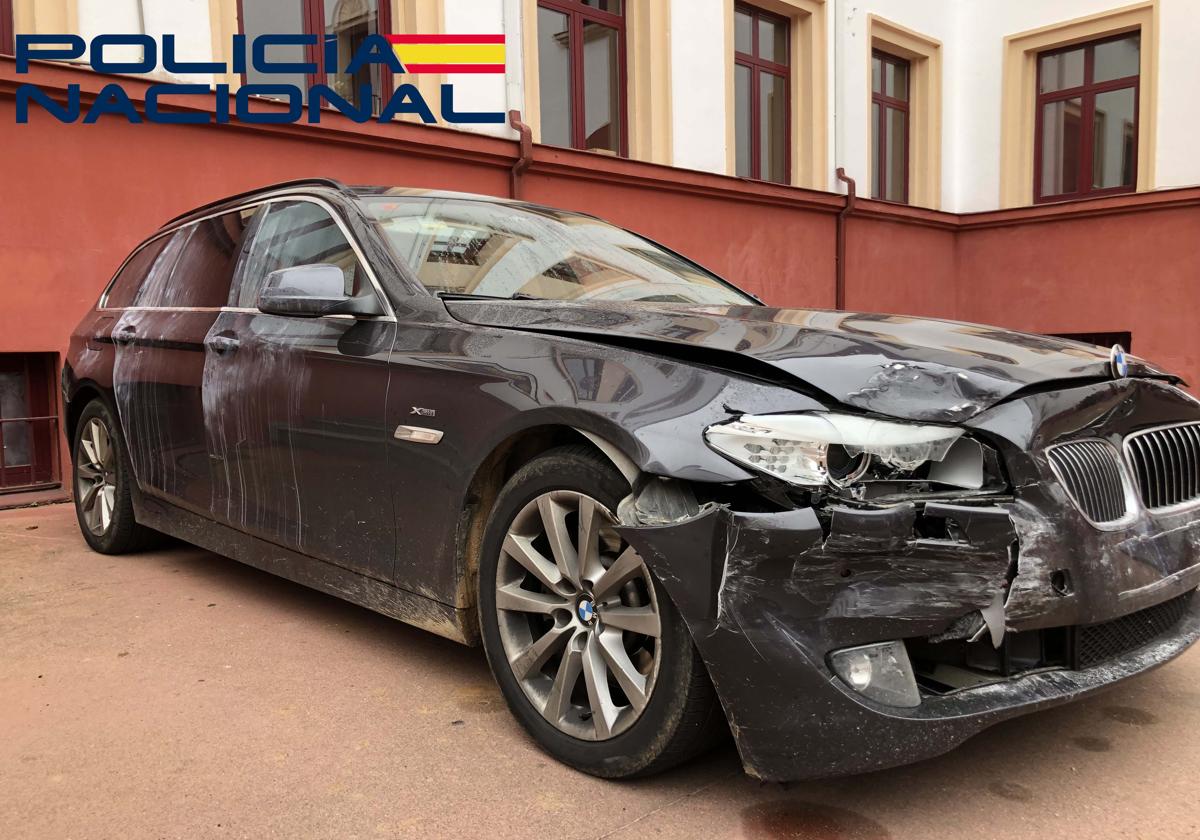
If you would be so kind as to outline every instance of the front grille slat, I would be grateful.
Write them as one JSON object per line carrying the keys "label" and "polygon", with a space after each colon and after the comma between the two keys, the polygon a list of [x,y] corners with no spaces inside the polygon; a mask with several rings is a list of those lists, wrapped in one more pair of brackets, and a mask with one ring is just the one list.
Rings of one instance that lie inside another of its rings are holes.
{"label": "front grille slat", "polygon": [[1153,511],[1169,508],[1200,499],[1200,423],[1191,423],[1139,432],[1127,438],[1127,451],[1140,496],[1145,507]]}
{"label": "front grille slat", "polygon": [[1121,520],[1127,512],[1125,493],[1116,451],[1107,443],[1097,440],[1084,440],[1055,445],[1048,450],[1048,457],[1058,473],[1068,494],[1077,507],[1094,523],[1106,523]]}

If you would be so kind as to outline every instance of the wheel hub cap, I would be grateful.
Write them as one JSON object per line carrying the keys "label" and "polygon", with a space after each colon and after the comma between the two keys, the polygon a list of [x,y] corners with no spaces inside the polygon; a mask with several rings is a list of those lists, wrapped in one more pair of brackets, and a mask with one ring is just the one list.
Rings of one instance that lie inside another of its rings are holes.
{"label": "wheel hub cap", "polygon": [[495,583],[498,630],[508,665],[528,700],[560,731],[583,740],[606,740],[626,730],[640,717],[652,693],[659,668],[661,627],[654,585],[640,556],[617,535],[615,516],[595,499],[574,491],[551,491],[531,501],[514,518],[505,537]]}

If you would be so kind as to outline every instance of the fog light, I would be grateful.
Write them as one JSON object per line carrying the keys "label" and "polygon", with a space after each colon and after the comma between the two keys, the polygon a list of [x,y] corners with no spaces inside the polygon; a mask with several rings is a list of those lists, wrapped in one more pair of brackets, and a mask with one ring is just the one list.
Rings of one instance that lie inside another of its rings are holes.
{"label": "fog light", "polygon": [[830,663],[836,674],[851,688],[862,695],[882,704],[900,707],[917,707],[920,703],[920,696],[905,645],[900,640],[839,650],[830,654]]}

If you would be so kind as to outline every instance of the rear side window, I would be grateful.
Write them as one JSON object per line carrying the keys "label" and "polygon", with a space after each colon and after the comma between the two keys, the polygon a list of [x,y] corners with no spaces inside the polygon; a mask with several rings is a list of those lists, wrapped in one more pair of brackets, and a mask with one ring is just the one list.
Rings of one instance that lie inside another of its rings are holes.
{"label": "rear side window", "polygon": [[143,280],[153,267],[171,238],[169,235],[151,241],[132,255],[121,269],[109,289],[105,305],[109,308],[124,308],[132,305]]}
{"label": "rear side window", "polygon": [[322,207],[311,202],[285,201],[269,205],[255,232],[240,266],[235,306],[255,309],[267,276],[273,271],[298,266],[318,264],[331,264],[343,269],[348,294],[357,294],[367,281],[364,270],[349,242],[332,216]]}
{"label": "rear side window", "polygon": [[136,299],[138,306],[174,308],[218,308],[227,305],[234,267],[238,258],[247,227],[255,211],[250,209],[220,215],[180,229],[165,246],[157,265],[152,268]]}

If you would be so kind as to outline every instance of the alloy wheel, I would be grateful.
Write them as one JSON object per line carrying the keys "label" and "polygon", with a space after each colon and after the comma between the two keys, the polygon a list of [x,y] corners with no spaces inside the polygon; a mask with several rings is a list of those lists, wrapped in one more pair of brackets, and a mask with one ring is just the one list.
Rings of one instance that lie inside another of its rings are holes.
{"label": "alloy wheel", "polygon": [[115,452],[110,435],[103,422],[97,418],[92,418],[87,423],[81,434],[76,454],[76,499],[86,525],[93,535],[102,536],[109,530],[112,522],[116,496],[116,461]]}
{"label": "alloy wheel", "polygon": [[661,621],[654,586],[641,556],[615,532],[616,518],[602,503],[580,492],[557,490],[537,496],[516,515],[505,536],[495,582],[499,633],[508,664],[527,698],[557,730],[582,740],[599,741],[618,736],[639,718],[650,698],[659,669],[661,650]]}

